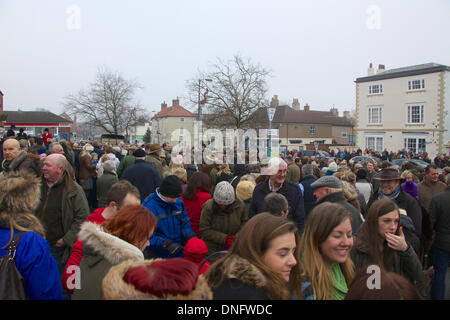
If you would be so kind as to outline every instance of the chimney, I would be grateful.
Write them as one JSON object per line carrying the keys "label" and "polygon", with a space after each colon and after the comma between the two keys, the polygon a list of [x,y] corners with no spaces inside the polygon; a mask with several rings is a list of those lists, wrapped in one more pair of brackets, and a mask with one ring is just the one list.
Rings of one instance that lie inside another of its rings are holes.
{"label": "chimney", "polygon": [[307,102],[304,107],[304,111],[309,111],[310,109],[310,107]]}
{"label": "chimney", "polygon": [[1,90],[0,93],[0,113],[3,113],[3,94]]}
{"label": "chimney", "polygon": [[167,105],[164,101],[161,105],[161,111],[167,108]]}
{"label": "chimney", "polygon": [[374,71],[373,65],[371,62],[369,65],[368,72],[368,76],[371,76],[375,74],[375,69]]}
{"label": "chimney", "polygon": [[278,99],[278,95],[274,95],[270,104],[270,107],[278,107],[279,103]]}
{"label": "chimney", "polygon": [[378,74],[385,71],[385,65],[381,64],[379,64],[378,67],[377,74]]}
{"label": "chimney", "polygon": [[338,109],[333,107],[333,108],[330,109],[330,111],[334,116],[338,116],[339,112],[338,114]]}
{"label": "chimney", "polygon": [[348,119],[350,118],[350,112],[348,111],[344,111],[343,114],[344,117]]}
{"label": "chimney", "polygon": [[177,99],[173,100],[172,101],[172,107],[179,107],[180,105],[179,104],[179,100],[177,96]]}
{"label": "chimney", "polygon": [[292,108],[296,110],[300,110],[300,104],[297,98],[295,98],[293,99]]}

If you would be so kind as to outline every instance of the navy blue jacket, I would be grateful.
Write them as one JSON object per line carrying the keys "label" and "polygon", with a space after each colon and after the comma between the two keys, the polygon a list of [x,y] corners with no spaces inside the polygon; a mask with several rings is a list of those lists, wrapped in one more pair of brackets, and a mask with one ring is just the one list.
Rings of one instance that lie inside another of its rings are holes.
{"label": "navy blue jacket", "polygon": [[150,164],[143,160],[136,160],[134,165],[131,166],[126,169],[121,178],[121,179],[125,179],[132,183],[140,192],[141,201],[145,199],[151,194],[155,192],[156,188],[157,188],[162,184],[161,177],[154,167]]}
{"label": "navy blue jacket", "polygon": [[311,185],[316,179],[313,175],[309,175],[299,182],[304,186],[304,191],[303,198],[304,196],[305,215],[305,219],[306,219],[309,213],[314,207],[316,202],[316,198],[313,194],[315,190]]}
{"label": "navy blue jacket", "polygon": [[[62,287],[56,263],[51,255],[48,242],[38,234],[33,232],[27,232],[20,238],[15,257],[16,266],[25,281],[25,291],[29,299],[38,300],[62,300]],[[9,228],[0,227],[0,259],[9,251],[1,248],[9,242],[11,233]],[[14,237],[20,231],[14,230]]]}
{"label": "navy blue jacket", "polygon": [[156,253],[158,257],[163,258],[183,257],[182,250],[177,256],[171,256],[167,250],[163,249],[163,244],[165,240],[169,239],[177,243],[182,246],[184,246],[189,238],[197,236],[192,230],[189,217],[188,217],[186,209],[182,200],[178,198],[175,203],[168,203],[161,199],[158,194],[159,187],[156,192],[152,194],[142,202],[142,205],[152,212],[158,220],[157,226],[153,234],[150,238],[150,245],[148,249]]}
{"label": "navy blue jacket", "polygon": [[[305,220],[305,212],[304,201],[302,193],[298,184],[288,181],[284,181],[282,188],[278,192],[285,196],[288,201],[289,207],[288,219],[289,219],[295,222],[300,232],[303,232]],[[262,212],[262,207],[265,196],[270,193],[269,186],[269,180],[260,183],[255,187],[250,205],[248,218],[250,218],[257,214]]]}

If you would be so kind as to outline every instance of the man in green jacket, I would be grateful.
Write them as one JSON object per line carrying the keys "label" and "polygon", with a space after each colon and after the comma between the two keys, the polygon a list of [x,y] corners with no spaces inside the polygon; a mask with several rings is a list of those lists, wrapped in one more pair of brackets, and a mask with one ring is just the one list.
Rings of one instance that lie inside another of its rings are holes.
{"label": "man in green jacket", "polygon": [[163,178],[163,167],[160,159],[161,147],[159,144],[146,144],[145,146],[145,150],[147,154],[145,161],[151,164],[156,170],[159,174],[162,180]]}
{"label": "man in green jacket", "polygon": [[297,184],[299,183],[301,176],[300,170],[299,166],[295,163],[292,157],[293,156],[289,156],[285,158],[288,165],[287,168],[286,181],[290,181]]}
{"label": "man in green jacket", "polygon": [[130,146],[128,150],[128,154],[122,158],[122,159],[117,170],[117,175],[119,179],[120,179],[122,175],[125,171],[126,169],[134,164],[135,160],[134,156],[132,155],[133,153],[137,148],[137,147],[133,145],[131,146]]}
{"label": "man in green jacket", "polygon": [[74,173],[72,167],[63,155],[59,154],[51,154],[45,158],[42,170],[43,174],[43,182],[41,186],[41,201],[35,213],[43,225],[46,232],[46,238],[50,246],[50,251],[57,264],[61,278],[66,263],[76,240],[81,225],[89,215],[89,206],[84,192],[82,188],[74,179]]}

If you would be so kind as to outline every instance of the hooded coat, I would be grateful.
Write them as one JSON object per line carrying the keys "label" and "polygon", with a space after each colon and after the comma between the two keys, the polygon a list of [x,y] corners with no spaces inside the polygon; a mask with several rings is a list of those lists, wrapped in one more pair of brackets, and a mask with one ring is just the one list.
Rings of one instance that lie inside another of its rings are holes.
{"label": "hooded coat", "polygon": [[80,276],[81,278],[80,289],[75,289],[72,298],[74,300],[98,300],[102,299],[102,293],[101,282],[111,267],[127,260],[139,261],[144,259],[142,251],[133,245],[117,237],[103,231],[99,225],[91,222],[85,222],[82,226],[79,235],[80,241],[83,241],[83,257],[80,264]]}
{"label": "hooded coat", "polygon": [[[14,259],[17,269],[25,281],[25,291],[29,299],[44,300],[48,300],[62,299],[62,289],[56,262],[51,255],[48,242],[37,232],[43,232],[43,230],[33,226],[31,220],[20,219],[21,214],[28,214],[32,215],[31,211],[38,200],[39,189],[38,187],[39,179],[31,173],[12,174],[0,177],[0,206],[2,209],[0,213],[0,258],[8,253],[8,249],[1,248],[9,243],[11,236],[11,231],[9,223],[9,218],[15,215],[15,221],[22,227],[33,231],[25,232],[20,239],[16,251]],[[21,230],[13,229],[13,236],[16,236]]]}
{"label": "hooded coat", "polygon": [[129,260],[122,262],[122,263],[112,267],[103,279],[102,283],[103,297],[107,300],[162,300],[160,299],[169,300],[212,300],[212,293],[203,275],[199,276],[194,290],[193,290],[188,294],[184,295],[180,294],[176,295],[168,295],[163,298],[147,293],[139,291],[132,285],[127,283],[123,280],[124,276],[129,269],[140,266],[144,266],[161,259],[156,259],[152,260],[137,261]]}
{"label": "hooded coat", "polygon": [[214,300],[268,300],[269,298],[264,288],[268,282],[265,277],[259,269],[247,260],[236,255],[232,255],[230,258],[232,260],[227,269],[224,270],[223,275],[224,279],[222,283],[217,286],[212,285],[211,288],[213,292]]}
{"label": "hooded coat", "polygon": [[22,170],[26,170],[31,172],[35,174],[36,177],[40,176],[41,172],[40,165],[39,161],[35,160],[34,155],[28,155],[26,151],[21,150],[17,155],[12,161],[3,160],[2,165],[3,171],[5,174],[10,172]]}

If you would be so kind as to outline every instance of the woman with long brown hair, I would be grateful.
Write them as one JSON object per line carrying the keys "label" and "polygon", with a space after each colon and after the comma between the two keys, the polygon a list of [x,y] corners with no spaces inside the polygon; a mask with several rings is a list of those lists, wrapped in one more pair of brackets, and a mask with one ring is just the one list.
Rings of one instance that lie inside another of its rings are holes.
{"label": "woman with long brown hair", "polygon": [[215,262],[211,265],[205,275],[214,295],[214,300],[233,299],[239,300],[266,299],[286,300],[301,296],[301,287],[300,270],[298,266],[300,236],[296,224],[280,216],[275,216],[267,212],[257,215],[248,221],[241,230],[226,255]]}
{"label": "woman with long brown hair", "polygon": [[354,276],[354,265],[349,256],[353,243],[351,221],[351,214],[346,208],[339,204],[328,202],[324,202],[313,209],[309,215],[300,243],[302,278],[305,282],[309,282],[310,286],[304,286],[303,291],[305,296],[308,298],[312,296],[314,300],[343,300],[350,284]]}
{"label": "woman with long brown hair", "polygon": [[407,242],[400,223],[400,212],[398,206],[393,200],[385,198],[374,202],[371,206],[361,230],[355,240],[355,244],[351,253],[352,260],[354,261],[357,271],[371,264],[379,265],[388,271],[395,272],[406,277],[413,283],[422,281],[423,276],[421,263],[413,249]]}

